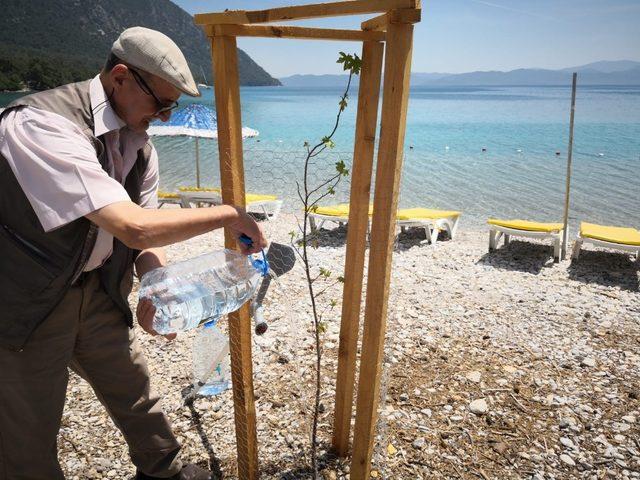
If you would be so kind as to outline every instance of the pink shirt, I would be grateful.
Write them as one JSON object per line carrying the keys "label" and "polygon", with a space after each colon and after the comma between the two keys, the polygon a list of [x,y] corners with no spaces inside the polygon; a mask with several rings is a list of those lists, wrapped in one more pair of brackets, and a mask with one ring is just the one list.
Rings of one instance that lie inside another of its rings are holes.
{"label": "pink shirt", "polygon": [[[138,134],[128,129],[112,108],[98,76],[90,82],[90,98],[95,122],[94,133],[97,137],[104,135],[109,164],[109,174],[102,168],[92,144],[77,125],[57,114],[30,107],[13,110],[6,115],[0,123],[0,152],[5,157],[45,231],[51,231],[110,204],[130,200],[124,186],[128,174],[137,160],[137,151],[149,141],[147,134]],[[141,198],[140,205],[145,208],[157,208],[157,190],[159,177],[157,152],[153,147],[148,167],[142,178]],[[92,270],[102,265],[113,251],[113,236],[103,229],[99,229],[96,243],[84,271]]]}

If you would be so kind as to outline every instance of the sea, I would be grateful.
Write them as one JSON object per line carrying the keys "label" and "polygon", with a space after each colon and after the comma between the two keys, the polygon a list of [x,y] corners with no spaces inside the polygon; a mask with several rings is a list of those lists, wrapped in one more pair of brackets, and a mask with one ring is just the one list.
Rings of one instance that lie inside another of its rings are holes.
{"label": "sea", "polygon": [[[567,171],[571,86],[543,87],[430,87],[416,86],[410,92],[399,206],[457,210],[462,212],[461,228],[479,228],[489,217],[526,219],[562,222]],[[570,190],[570,227],[576,229],[580,221],[640,228],[640,86],[578,86],[576,103]],[[277,195],[284,200],[284,211],[299,212],[303,207],[298,195],[307,152],[305,142],[313,146],[334,129],[342,87],[243,87],[241,91],[243,125],[258,130],[260,135],[244,140],[245,181],[247,192]],[[189,137],[153,137],[160,159],[160,189],[167,191],[196,184],[196,140]],[[334,176],[336,163],[341,161],[351,169],[357,102],[357,88],[352,88],[333,140],[335,145],[312,159],[309,168],[311,187],[319,186]],[[199,139],[198,146],[202,186],[218,186],[220,181],[216,140]],[[335,187],[335,194],[329,194],[325,185],[318,192],[325,205],[349,200],[350,179],[348,175]],[[213,90],[207,88],[196,102],[213,105]],[[20,94],[0,94],[1,107]]]}

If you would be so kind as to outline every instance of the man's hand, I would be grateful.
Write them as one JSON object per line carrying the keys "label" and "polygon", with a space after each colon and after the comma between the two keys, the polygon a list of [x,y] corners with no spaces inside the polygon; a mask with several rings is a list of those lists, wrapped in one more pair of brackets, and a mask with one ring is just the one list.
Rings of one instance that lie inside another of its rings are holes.
{"label": "man's hand", "polygon": [[253,242],[250,246],[245,244],[238,240],[239,245],[242,253],[247,254],[259,253],[262,249],[267,247],[267,242],[264,236],[262,229],[253,218],[242,209],[238,207],[235,207],[238,213],[238,217],[229,227],[237,240],[243,234],[250,238]]}
{"label": "man's hand", "polygon": [[[151,300],[145,298],[141,298],[138,304],[136,314],[138,322],[142,329],[153,336],[159,335],[153,328],[153,321],[156,309]],[[177,335],[176,333],[164,335],[167,340],[171,340],[175,339]]]}

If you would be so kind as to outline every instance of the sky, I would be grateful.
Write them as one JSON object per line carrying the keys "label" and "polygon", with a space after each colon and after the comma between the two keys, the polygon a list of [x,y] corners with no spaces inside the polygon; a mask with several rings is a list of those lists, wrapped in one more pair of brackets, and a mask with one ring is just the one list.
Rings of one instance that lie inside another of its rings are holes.
{"label": "sky", "polygon": [[[422,0],[422,22],[415,26],[412,71],[419,72],[459,73],[481,70],[498,70],[505,71],[521,68],[541,68],[556,69],[577,66],[600,60],[640,60],[640,0]],[[341,69],[335,62],[339,51],[360,53],[361,48],[358,42],[252,38],[238,38],[238,45],[273,76],[282,77],[297,74],[315,74],[340,73]],[[241,9],[252,10],[281,6],[320,2],[313,0],[171,0],[191,14]],[[329,28],[359,28],[360,23],[371,15],[286,23]]]}

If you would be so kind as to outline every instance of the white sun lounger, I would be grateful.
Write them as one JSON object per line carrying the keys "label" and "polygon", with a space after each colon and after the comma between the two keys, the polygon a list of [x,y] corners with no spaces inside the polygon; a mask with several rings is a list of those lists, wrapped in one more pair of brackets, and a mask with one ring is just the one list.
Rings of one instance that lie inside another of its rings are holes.
{"label": "white sun lounger", "polygon": [[583,222],[582,221],[579,233],[574,243],[572,254],[572,259],[578,260],[583,243],[591,244],[595,246],[608,248],[621,251],[628,253],[635,254],[636,261],[640,262],[640,231],[632,228],[605,226]]}
{"label": "white sun lounger", "polygon": [[[247,211],[264,215],[267,220],[275,220],[278,216],[282,206],[282,202],[277,196],[273,195],[246,193],[245,197],[246,207]],[[207,188],[181,187],[179,190],[180,203],[183,208],[191,208],[191,204],[205,203],[211,205],[220,205],[223,203],[220,189],[216,188]]]}
{"label": "white sun lounger", "polygon": [[[407,228],[416,227],[425,229],[426,237],[429,243],[436,243],[439,230],[445,230],[451,239],[455,237],[458,223],[461,213],[456,211],[451,211],[417,208],[403,209],[397,211],[396,225],[402,231]],[[349,217],[349,204],[339,204],[337,205],[317,208],[314,212],[309,213],[312,233],[321,228],[325,222],[329,221],[337,224],[341,226],[348,223]],[[369,216],[372,216],[372,206],[369,207]]]}
{"label": "white sun lounger", "polygon": [[490,252],[496,250],[500,238],[504,235],[504,244],[508,246],[511,236],[539,239],[550,239],[554,247],[554,262],[558,263],[560,258],[563,228],[563,223],[551,223],[535,222],[523,220],[509,220],[489,219],[488,222],[490,226],[489,249]]}
{"label": "white sun lounger", "polygon": [[412,208],[408,209],[402,209],[398,210],[396,224],[403,232],[405,228],[417,227],[425,229],[426,237],[432,245],[437,242],[439,231],[445,231],[450,239],[454,239],[456,234],[461,212],[457,211],[452,211],[421,208]]}

